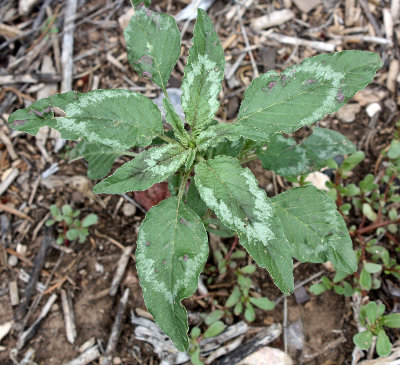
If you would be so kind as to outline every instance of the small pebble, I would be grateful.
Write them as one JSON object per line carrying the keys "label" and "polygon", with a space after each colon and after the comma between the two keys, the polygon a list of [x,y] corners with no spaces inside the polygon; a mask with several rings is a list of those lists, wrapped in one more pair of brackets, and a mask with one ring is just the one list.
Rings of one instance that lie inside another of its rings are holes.
{"label": "small pebble", "polygon": [[8,265],[12,267],[15,267],[18,263],[18,258],[16,256],[12,255],[10,255],[8,259]]}
{"label": "small pebble", "polygon": [[128,217],[133,216],[136,212],[137,209],[136,208],[133,204],[129,203],[125,203],[123,206],[122,211],[124,215],[124,216]]}
{"label": "small pebble", "polygon": [[368,115],[368,116],[372,118],[374,116],[382,110],[380,104],[376,103],[370,103],[366,108],[366,112]]}
{"label": "small pebble", "polygon": [[113,360],[113,364],[115,365],[119,365],[123,363],[122,362],[120,358],[119,357],[115,357]]}
{"label": "small pebble", "polygon": [[27,250],[27,246],[20,243],[18,243],[16,248],[16,252],[22,255],[24,255],[25,254]]}
{"label": "small pebble", "polygon": [[97,262],[95,264],[95,269],[97,273],[103,274],[104,272],[104,266],[101,264]]}

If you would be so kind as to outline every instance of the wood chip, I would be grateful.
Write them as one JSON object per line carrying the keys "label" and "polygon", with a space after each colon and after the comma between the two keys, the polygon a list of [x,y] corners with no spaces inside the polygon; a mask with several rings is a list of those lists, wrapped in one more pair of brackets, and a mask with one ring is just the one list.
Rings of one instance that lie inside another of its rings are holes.
{"label": "wood chip", "polygon": [[398,59],[393,59],[390,64],[389,69],[387,76],[386,87],[393,93],[395,93],[396,89],[396,80],[399,74],[400,67],[400,63]]}
{"label": "wood chip", "polygon": [[117,314],[112,329],[111,334],[108,341],[106,349],[101,365],[107,365],[111,364],[112,354],[115,350],[116,346],[118,342],[121,331],[122,323],[125,313],[129,296],[129,287],[124,292],[123,296],[120,301]]}
{"label": "wood chip", "polygon": [[4,178],[0,185],[0,196],[4,193],[19,175],[19,170],[16,168],[10,168],[9,170],[5,170],[7,171],[3,174]]}
{"label": "wood chip", "polygon": [[97,345],[89,349],[73,360],[69,362],[64,364],[65,365],[86,365],[93,361],[94,361],[100,357],[101,355]]}
{"label": "wood chip", "polygon": [[115,296],[118,290],[119,285],[125,272],[129,259],[129,257],[131,254],[133,250],[133,246],[127,246],[124,250],[118,262],[116,271],[112,282],[111,287],[109,294],[111,296]]}
{"label": "wood chip", "polygon": [[0,35],[4,36],[6,38],[14,38],[22,35],[23,33],[21,30],[14,26],[10,26],[3,23],[0,23]]}
{"label": "wood chip", "polygon": [[19,336],[17,343],[17,347],[19,350],[23,348],[28,341],[33,337],[39,327],[42,320],[46,317],[57,298],[57,295],[53,293],[43,307],[39,316],[33,324],[25,331]]}
{"label": "wood chip", "polygon": [[336,46],[334,43],[330,43],[318,41],[312,41],[295,37],[287,36],[282,34],[274,33],[266,33],[265,31],[263,35],[267,38],[278,41],[280,43],[294,45],[311,47],[312,48],[322,52],[334,52]]}
{"label": "wood chip", "polygon": [[67,293],[63,288],[61,291],[61,300],[64,317],[65,326],[67,338],[68,341],[72,344],[75,342],[77,334],[76,330],[74,310],[73,307],[72,300],[71,296],[69,292]]}
{"label": "wood chip", "polygon": [[0,325],[0,341],[7,336],[11,329],[12,329],[13,323],[14,322],[10,321]]}
{"label": "wood chip", "polygon": [[287,9],[276,11],[275,11],[267,15],[262,16],[251,21],[251,27],[255,30],[260,30],[265,29],[283,24],[294,18],[294,14],[291,10]]}
{"label": "wood chip", "polygon": [[12,306],[17,306],[19,303],[19,299],[18,286],[16,281],[10,281],[9,284],[9,289],[10,301]]}

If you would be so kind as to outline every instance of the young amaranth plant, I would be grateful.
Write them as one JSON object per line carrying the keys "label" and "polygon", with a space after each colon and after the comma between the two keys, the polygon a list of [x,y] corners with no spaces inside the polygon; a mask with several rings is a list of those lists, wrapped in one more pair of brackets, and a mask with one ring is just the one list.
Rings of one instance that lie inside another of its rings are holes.
{"label": "young amaranth plant", "polygon": [[[186,120],[180,120],[166,93],[167,82],[180,54],[180,34],[173,17],[138,6],[124,34],[128,51],[128,59],[135,70],[155,82],[164,92],[165,120],[173,127],[173,132],[164,132],[161,113],[152,101],[139,93],[123,90],[97,90],[86,93],[70,92],[39,100],[27,108],[16,111],[8,119],[12,128],[35,135],[43,125],[58,129],[63,138],[73,140],[84,139],[89,162],[93,164],[90,176],[102,177],[107,174],[113,161],[120,155],[136,156],[94,187],[94,192],[114,194],[145,190],[177,173],[181,184],[176,195],[163,201],[149,210],[139,230],[136,255],[138,273],[146,306],[160,327],[172,340],[179,350],[187,350],[189,345],[187,313],[180,301],[193,294],[197,287],[199,275],[208,259],[208,237],[201,217],[196,213],[197,203],[202,202],[217,215],[223,224],[237,234],[241,244],[261,267],[266,268],[281,291],[286,294],[292,293],[294,286],[292,257],[303,262],[321,263],[329,260],[340,270],[352,274],[358,267],[345,222],[337,210],[335,203],[327,194],[311,186],[295,188],[269,199],[250,170],[241,166],[241,162],[254,158],[254,151],[264,153],[285,142],[282,133],[291,133],[304,126],[311,125],[327,114],[338,110],[358,91],[371,82],[382,64],[377,54],[360,51],[346,51],[313,57],[280,73],[272,71],[255,78],[245,93],[236,122],[230,124],[218,123],[213,118],[219,107],[218,97],[224,75],[224,55],[219,39],[206,12],[199,8],[193,39],[182,83],[182,106]],[[336,155],[354,152],[354,145],[338,133],[319,128],[317,137],[307,147],[297,166],[285,166],[285,160],[271,160],[289,170],[300,167],[311,169],[318,164],[320,154],[328,159]],[[202,199],[189,199],[185,196],[188,178],[196,187],[194,195]],[[146,147],[152,145],[138,155],[127,150],[133,147]]]}

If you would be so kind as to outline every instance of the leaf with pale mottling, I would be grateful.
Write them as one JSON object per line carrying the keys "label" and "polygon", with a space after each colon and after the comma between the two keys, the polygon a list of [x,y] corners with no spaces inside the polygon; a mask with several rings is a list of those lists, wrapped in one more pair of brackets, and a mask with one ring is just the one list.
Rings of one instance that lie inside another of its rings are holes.
{"label": "leaf with pale mottling", "polygon": [[93,191],[97,193],[120,194],[131,191],[142,191],[148,189],[154,184],[163,181],[175,172],[178,168],[184,164],[189,154],[189,150],[185,150],[182,146],[175,144],[169,144],[159,147],[151,148],[143,152],[131,161],[125,164],[115,171],[115,173],[102,181],[94,187]]}
{"label": "leaf with pale mottling", "polygon": [[62,94],[56,94],[48,98],[41,99],[25,109],[16,110],[9,118],[10,128],[36,135],[41,127],[48,126],[59,131],[63,138],[73,140],[83,139],[91,143],[101,144],[116,149],[124,149],[134,146],[139,146],[143,147],[149,145],[156,136],[163,133],[161,114],[155,104],[148,98],[138,93],[126,90],[117,89],[113,90],[95,90],[87,93],[69,92]]}
{"label": "leaf with pale mottling", "polygon": [[207,260],[208,254],[208,238],[203,224],[194,211],[180,201],[175,196],[162,202],[149,210],[140,228],[137,242],[136,265],[146,306],[163,332],[169,336],[180,351],[188,350],[189,343],[187,335],[188,329],[188,323],[186,310],[180,303],[182,299],[191,296],[197,287],[199,276]]}
{"label": "leaf with pale mottling", "polygon": [[193,45],[190,50],[187,64],[181,87],[182,91],[182,107],[185,113],[186,120],[193,130],[199,130],[212,120],[219,107],[218,95],[221,89],[221,84],[224,74],[225,60],[222,47],[210,19],[205,11],[199,8],[197,19],[194,29]]}
{"label": "leaf with pale mottling", "polygon": [[184,128],[184,124],[176,112],[174,108],[170,102],[167,98],[163,98],[163,103],[165,112],[165,116],[166,122],[170,124],[173,128],[174,130],[174,134],[178,137],[180,141],[187,141],[187,133]]}
{"label": "leaf with pale mottling", "polygon": [[324,166],[327,160],[339,155],[345,155],[356,151],[355,145],[347,138],[338,132],[328,129],[315,127],[312,135],[306,138],[301,144],[297,144],[293,138],[286,138],[279,134],[273,136],[268,144],[266,150],[259,149],[258,154],[264,168],[275,171],[279,175],[288,177],[301,175],[309,172],[318,170]]}
{"label": "leaf with pale mottling", "polygon": [[272,198],[272,203],[279,218],[285,235],[290,244],[290,248],[292,256],[302,262],[322,263],[329,260],[338,269],[349,274],[357,270],[357,261],[352,246],[352,242],[345,223],[342,217],[338,211],[335,203],[325,192],[321,191],[313,186],[307,186],[291,189]]}
{"label": "leaf with pale mottling", "polygon": [[144,7],[136,10],[129,24],[125,30],[124,35],[127,46],[129,64],[141,75],[149,78],[163,89],[165,89],[169,78],[172,71],[175,66],[181,51],[180,42],[180,34],[175,20],[172,16],[161,13],[155,13]]}
{"label": "leaf with pale mottling", "polygon": [[83,141],[78,142],[74,149],[70,152],[69,157],[71,161],[83,158],[88,162],[88,171],[87,173],[89,178],[94,180],[101,179],[109,173],[114,162],[123,152],[121,151],[116,151],[113,149],[104,145],[88,143],[89,142]]}
{"label": "leaf with pale mottling", "polygon": [[216,214],[227,227],[237,232],[241,243],[260,266],[268,270],[277,286],[286,294],[293,290],[293,267],[289,244],[283,234],[282,228],[270,200],[264,191],[258,187],[257,181],[249,169],[241,167],[237,159],[226,156],[219,156],[213,159],[201,162],[195,167],[195,182],[201,197],[209,208],[213,209]]}
{"label": "leaf with pale mottling", "polygon": [[234,124],[241,127],[233,132],[256,141],[268,141],[274,133],[291,133],[304,126],[315,123],[327,114],[339,110],[357,91],[362,89],[373,80],[376,71],[383,65],[377,53],[352,50],[329,54],[322,54],[305,60],[297,66],[290,67],[280,74],[274,71],[261,75],[254,80],[246,91],[240,109],[238,117]]}

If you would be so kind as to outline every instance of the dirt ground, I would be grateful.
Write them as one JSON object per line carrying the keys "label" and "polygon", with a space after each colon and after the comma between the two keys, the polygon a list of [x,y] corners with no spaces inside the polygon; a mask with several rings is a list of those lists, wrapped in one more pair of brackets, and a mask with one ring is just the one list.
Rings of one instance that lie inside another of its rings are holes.
{"label": "dirt ground", "polygon": [[[130,289],[127,310],[123,320],[120,338],[113,356],[113,364],[160,364],[159,359],[150,344],[136,339],[130,313],[145,309],[134,263],[134,250],[116,295],[109,296],[111,284],[124,247],[136,245],[137,232],[145,214],[139,209],[132,213],[132,204],[123,196],[94,196],[91,190],[93,183],[86,176],[87,166],[84,161],[68,162],[67,153],[75,144],[69,141],[58,153],[54,152],[54,137],[45,133],[39,139],[7,128],[7,116],[20,107],[27,106],[41,95],[60,91],[62,75],[61,57],[65,10],[69,0],[34,1],[33,7],[23,14],[17,0],[0,1],[0,125],[1,129],[0,154],[2,181],[14,170],[18,175],[0,196],[1,237],[0,260],[0,325],[13,321],[15,326],[4,339],[0,339],[0,364],[19,364],[30,349],[34,349],[33,363],[48,365],[65,363],[77,357],[81,346],[93,338],[102,352],[106,348],[122,295],[126,288]],[[361,49],[380,53],[385,65],[367,90],[358,94],[350,103],[357,110],[352,117],[352,109],[325,117],[318,125],[338,130],[353,141],[368,156],[351,178],[358,182],[366,173],[373,172],[379,153],[388,146],[399,118],[399,17],[384,21],[396,1],[309,0],[305,1],[278,0],[274,1],[243,0],[244,8],[231,1],[216,0],[208,11],[214,23],[224,49],[227,63],[231,66],[244,54],[231,78],[224,81],[218,120],[231,121],[236,117],[243,92],[255,75],[249,54],[240,51],[247,47],[237,15],[238,11],[260,74],[271,69],[281,70],[310,56],[323,52],[317,42],[334,45],[332,50]],[[130,11],[129,1],[117,0],[82,1],[78,2],[75,20],[73,58],[73,89],[84,92],[97,88],[125,88],[139,91],[153,99],[161,91],[147,80],[137,75],[128,64],[122,31],[124,25],[123,16]],[[288,348],[295,364],[350,364],[354,346],[352,338],[356,331],[350,300],[329,291],[317,297],[308,293],[308,287],[322,275],[332,277],[333,273],[323,265],[301,264],[295,268],[295,282],[299,283],[317,274],[316,278],[304,284],[298,296],[307,298],[302,302],[295,295],[288,298],[288,328],[299,326],[303,339],[302,349]],[[36,298],[42,298],[31,315],[16,319],[19,304],[11,305],[9,282],[17,282],[20,304],[28,284],[21,279],[24,272],[31,275],[44,239],[55,238],[56,232],[45,226],[51,204],[68,204],[81,211],[81,217],[95,212],[100,220],[91,229],[87,242],[58,246],[52,241],[37,282],[46,287],[42,296],[35,290],[28,303],[29,309]],[[204,298],[198,293],[184,301],[191,312],[208,313],[215,308],[211,298],[224,302],[235,284],[233,275],[229,274],[209,288],[210,298]],[[27,318],[26,329],[33,323],[52,294],[57,294],[57,299],[33,336],[20,351],[15,351],[23,320]],[[179,21],[179,28],[188,27],[182,42],[182,55],[171,77],[169,87],[180,87],[194,22]],[[69,294],[73,303],[77,335],[74,345],[67,341],[61,298],[61,289]],[[281,295],[265,270],[258,270],[253,277],[256,292],[274,301]],[[253,20],[283,8],[294,13],[290,19],[267,29],[255,30]],[[283,321],[283,300],[271,312],[256,310],[257,317],[252,326],[266,326]],[[147,193],[126,195],[148,208],[167,193],[166,185],[161,185]],[[152,9],[176,15],[191,1],[157,0],[152,2]],[[274,193],[272,175],[255,162],[250,165],[260,184],[270,196]],[[272,33],[294,37],[312,42],[295,45],[284,43],[281,38],[270,37]],[[366,106],[377,102],[382,111],[375,120],[366,113]],[[291,187],[285,180],[278,180],[278,192]],[[57,171],[44,180],[42,174],[53,165]],[[281,336],[270,345],[283,349],[283,340]],[[233,238],[221,240],[228,250]],[[304,128],[298,135],[309,134],[309,128]],[[214,264],[212,254],[206,267]],[[234,323],[243,318],[236,317],[230,322]],[[124,161],[120,158],[114,169]],[[244,258],[238,265],[248,263]],[[18,260],[9,260],[14,255]]]}

